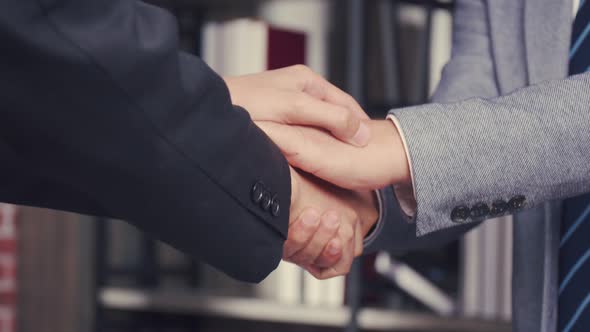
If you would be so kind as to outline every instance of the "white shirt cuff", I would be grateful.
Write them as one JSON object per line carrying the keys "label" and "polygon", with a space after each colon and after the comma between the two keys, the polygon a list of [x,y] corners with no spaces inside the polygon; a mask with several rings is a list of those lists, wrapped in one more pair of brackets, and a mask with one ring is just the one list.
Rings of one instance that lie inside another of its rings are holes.
{"label": "white shirt cuff", "polygon": [[409,151],[407,142],[399,120],[393,114],[389,114],[386,118],[393,122],[401,138],[405,153],[410,173],[410,177],[412,186],[410,191],[409,188],[400,186],[394,186],[394,191],[395,195],[399,201],[400,207],[405,214],[410,217],[414,217],[416,214],[417,206],[415,193],[416,193],[413,168],[411,159],[409,157]]}

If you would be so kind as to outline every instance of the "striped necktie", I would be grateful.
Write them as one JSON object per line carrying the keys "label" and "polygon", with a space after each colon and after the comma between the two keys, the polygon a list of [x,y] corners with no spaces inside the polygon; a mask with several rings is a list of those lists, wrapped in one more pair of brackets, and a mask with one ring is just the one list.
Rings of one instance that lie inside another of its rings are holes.
{"label": "striped necktie", "polygon": [[[590,332],[590,193],[586,195],[566,200],[564,204],[564,217],[562,223],[562,235],[560,244],[559,287],[558,332]],[[582,0],[573,27],[570,55],[569,71],[570,75],[579,74],[590,70],[590,1]]]}

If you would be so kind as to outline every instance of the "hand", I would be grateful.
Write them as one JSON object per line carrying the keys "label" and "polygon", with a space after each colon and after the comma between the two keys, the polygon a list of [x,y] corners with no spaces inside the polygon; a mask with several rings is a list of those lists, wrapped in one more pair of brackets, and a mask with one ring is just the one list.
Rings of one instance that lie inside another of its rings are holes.
{"label": "hand", "polygon": [[367,146],[360,148],[345,144],[335,139],[330,135],[320,130],[311,127],[287,126],[274,123],[261,121],[256,123],[280,148],[290,164],[340,187],[355,190],[379,189],[392,184],[399,184],[403,186],[410,186],[411,181],[408,163],[401,138],[394,125],[388,120],[370,120],[365,122],[370,128],[372,136]]}
{"label": "hand", "polygon": [[[291,173],[293,193],[290,224],[288,238],[284,246],[283,259],[302,266],[318,279],[324,279],[347,274],[355,257],[362,254],[364,237],[373,226],[378,217],[377,205],[373,192],[353,192],[341,189],[322,181],[307,174],[300,173],[292,169]],[[324,212],[321,215],[318,209]]]}
{"label": "hand", "polygon": [[264,121],[270,121],[282,124],[305,125],[326,129],[342,141],[358,146],[365,146],[368,142],[371,135],[368,127],[362,123],[360,119],[369,119],[365,113],[354,99],[305,66],[298,65],[281,69],[255,74],[236,77],[225,77],[224,79],[229,89],[233,103],[246,109],[250,114],[253,120]]}

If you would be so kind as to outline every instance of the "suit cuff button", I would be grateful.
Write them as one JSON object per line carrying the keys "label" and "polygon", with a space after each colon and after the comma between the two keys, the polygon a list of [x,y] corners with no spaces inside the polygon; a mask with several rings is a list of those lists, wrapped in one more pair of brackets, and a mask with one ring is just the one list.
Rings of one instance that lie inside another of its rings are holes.
{"label": "suit cuff button", "polygon": [[260,203],[261,208],[266,211],[270,211],[269,210],[271,206],[272,202],[271,194],[267,191],[265,191],[262,196]]}
{"label": "suit cuff button", "polygon": [[280,214],[280,203],[277,196],[275,196],[272,198],[271,209],[271,213],[274,217],[278,217]]}
{"label": "suit cuff button", "polygon": [[514,197],[508,202],[509,210],[514,213],[520,211],[524,209],[526,205],[526,200],[525,196],[520,195]]}
{"label": "suit cuff button", "polygon": [[462,223],[467,221],[471,213],[469,207],[465,206],[459,206],[454,208],[451,214],[451,220],[456,223]]}
{"label": "suit cuff button", "polygon": [[499,217],[504,215],[508,210],[508,204],[506,201],[502,200],[497,200],[492,203],[492,207],[490,212],[490,216],[493,217]]}
{"label": "suit cuff button", "polygon": [[490,211],[490,209],[487,204],[483,203],[477,203],[472,207],[470,211],[470,215],[473,220],[480,220],[485,218],[489,215]]}
{"label": "suit cuff button", "polygon": [[256,204],[260,203],[263,197],[265,190],[264,184],[261,182],[257,182],[253,185],[252,190],[252,201]]}

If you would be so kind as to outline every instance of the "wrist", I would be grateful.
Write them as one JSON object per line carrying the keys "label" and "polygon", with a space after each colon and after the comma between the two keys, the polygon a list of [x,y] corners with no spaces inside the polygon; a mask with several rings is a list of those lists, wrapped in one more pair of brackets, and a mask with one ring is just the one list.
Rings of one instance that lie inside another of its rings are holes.
{"label": "wrist", "polygon": [[384,166],[387,171],[387,184],[390,185],[394,184],[411,186],[411,177],[408,157],[405,149],[403,140],[401,135],[394,123],[388,120],[372,120],[372,130],[374,135],[378,137],[378,141],[376,142],[380,157]]}

